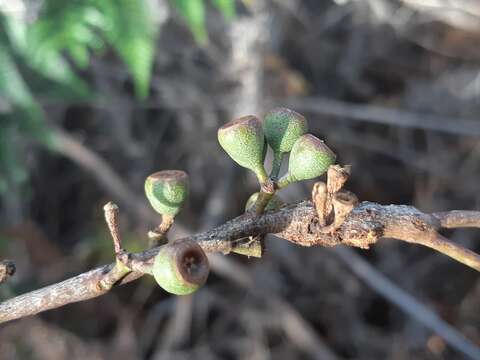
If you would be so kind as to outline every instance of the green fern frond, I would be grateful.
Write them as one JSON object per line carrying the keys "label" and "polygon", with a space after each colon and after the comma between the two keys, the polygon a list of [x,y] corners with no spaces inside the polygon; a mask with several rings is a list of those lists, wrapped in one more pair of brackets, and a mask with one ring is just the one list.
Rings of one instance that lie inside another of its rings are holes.
{"label": "green fern frond", "polygon": [[118,53],[126,64],[133,78],[137,95],[141,98],[147,98],[154,57],[155,45],[157,32],[155,26],[155,21],[146,1],[142,0],[97,0],[98,5],[106,19],[107,23],[104,29],[107,40]]}
{"label": "green fern frond", "polygon": [[208,37],[206,29],[205,20],[205,9],[204,0],[172,0],[173,5],[176,7],[179,12],[185,19],[197,42],[201,44],[206,44],[208,41]]}
{"label": "green fern frond", "polygon": [[226,20],[230,20],[234,18],[236,14],[235,0],[211,0],[214,6],[215,7],[220,11],[225,18]]}

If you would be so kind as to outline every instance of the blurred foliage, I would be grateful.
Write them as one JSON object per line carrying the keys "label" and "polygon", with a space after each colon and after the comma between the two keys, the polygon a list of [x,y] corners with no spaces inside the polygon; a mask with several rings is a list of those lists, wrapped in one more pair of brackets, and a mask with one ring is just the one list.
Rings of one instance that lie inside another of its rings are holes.
{"label": "blurred foliage", "polygon": [[[158,32],[155,4],[148,0],[45,0],[33,21],[25,15],[14,14],[0,10],[0,193],[7,191],[9,183],[21,183],[27,178],[15,141],[16,136],[26,135],[36,139],[50,148],[54,147],[54,140],[45,125],[43,112],[38,99],[48,99],[53,102],[64,101],[87,101],[94,97],[94,92],[81,74],[87,71],[92,55],[101,55],[110,49],[114,50],[125,64],[132,77],[136,96],[144,100],[148,95]],[[205,0],[171,0],[171,4],[182,14],[198,43],[205,44],[208,39],[205,23]],[[235,0],[212,0],[212,5],[222,13],[227,20],[235,15]]]}
{"label": "blurred foliage", "polygon": [[[204,45],[208,40],[208,37],[205,22],[205,0],[172,0],[173,4],[185,19],[197,42]],[[212,0],[212,4],[216,9],[220,11],[227,20],[232,19],[235,15],[235,0]]]}

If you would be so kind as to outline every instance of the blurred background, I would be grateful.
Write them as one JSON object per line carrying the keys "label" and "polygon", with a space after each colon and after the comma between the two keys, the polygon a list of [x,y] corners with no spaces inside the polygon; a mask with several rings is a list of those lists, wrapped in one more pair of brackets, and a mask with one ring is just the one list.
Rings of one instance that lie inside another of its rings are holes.
{"label": "blurred background", "polygon": [[[287,106],[307,116],[312,133],[324,139],[337,152],[340,163],[353,165],[353,174],[347,187],[365,201],[412,204],[425,212],[453,209],[479,209],[480,143],[480,2],[473,0],[205,0],[0,0],[0,258],[14,259],[18,273],[0,288],[1,300],[58,281],[113,260],[112,243],[103,219],[103,205],[110,200],[119,204],[125,248],[138,252],[147,246],[146,231],[159,221],[142,195],[145,176],[160,169],[183,169],[191,175],[191,197],[171,231],[173,238],[208,229],[242,213],[244,202],[258,188],[254,177],[229,159],[216,142],[217,127],[238,115],[263,114],[276,105]],[[476,272],[428,249],[385,240],[368,251],[341,252],[322,248],[303,249],[270,236],[264,259],[247,259],[237,255],[211,257],[212,272],[206,286],[190,298],[169,296],[146,277],[101,297],[0,326],[0,359],[462,359],[466,356],[393,304],[391,295],[385,297],[362,280],[350,264],[365,261],[374,275],[382,274],[440,316],[472,342],[480,347],[480,280]],[[480,251],[479,231],[456,230],[444,234],[470,248]],[[292,186],[281,194],[291,203],[309,197],[311,182]]]}

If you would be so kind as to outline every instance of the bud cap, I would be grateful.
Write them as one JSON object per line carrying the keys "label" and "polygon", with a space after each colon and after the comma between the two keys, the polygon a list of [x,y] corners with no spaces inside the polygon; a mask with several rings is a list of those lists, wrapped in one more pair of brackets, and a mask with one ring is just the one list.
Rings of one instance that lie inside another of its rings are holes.
{"label": "bud cap", "polygon": [[163,215],[175,216],[181,209],[188,195],[189,189],[189,179],[186,172],[178,170],[165,170],[154,173],[147,177],[145,184],[145,192],[148,199],[153,208],[159,213]]}

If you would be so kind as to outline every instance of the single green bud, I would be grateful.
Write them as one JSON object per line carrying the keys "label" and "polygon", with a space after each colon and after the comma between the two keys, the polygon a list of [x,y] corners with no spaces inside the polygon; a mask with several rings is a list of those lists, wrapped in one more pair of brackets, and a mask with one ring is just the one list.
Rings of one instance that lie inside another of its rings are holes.
{"label": "single green bud", "polygon": [[287,182],[284,178],[280,180],[279,185],[282,188],[286,183],[290,183],[296,181],[311,179],[320,176],[328,170],[329,166],[335,163],[336,156],[330,148],[321,140],[310,134],[305,134],[298,139],[295,143],[290,154],[288,174],[286,176]]}
{"label": "single green bud", "polygon": [[178,170],[165,170],[154,173],[148,176],[145,182],[145,193],[152,207],[159,213],[163,215],[174,216],[180,211],[188,195],[189,189],[189,179],[186,172]]}
{"label": "single green bud", "polygon": [[273,151],[280,154],[290,152],[297,139],[308,131],[308,126],[305,117],[298,113],[287,108],[279,107],[268,112],[265,116],[263,123],[263,127],[266,138]]}
{"label": "single green bud", "polygon": [[[265,206],[265,210],[276,210],[283,206],[284,202],[279,196],[275,195],[274,195],[269,201],[266,207]],[[254,192],[249,198],[246,203],[245,207],[245,211],[247,211],[251,209],[255,204],[257,200],[260,193],[258,192]]]}
{"label": "single green bud", "polygon": [[263,165],[265,140],[261,122],[256,116],[250,115],[235,119],[222,126],[218,131],[218,140],[221,146],[233,160],[243,167],[252,170],[257,176],[262,184],[268,178]]}
{"label": "single green bud", "polygon": [[187,239],[183,239],[161,246],[159,251],[155,258],[152,269],[152,273],[157,283],[167,292],[177,295],[187,295],[193,293],[206,283],[209,273],[209,264],[207,256],[199,245],[192,240]]}

